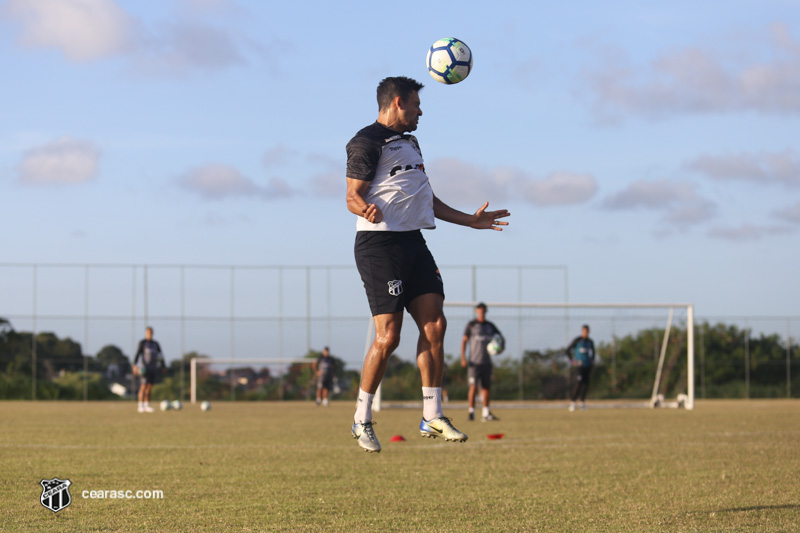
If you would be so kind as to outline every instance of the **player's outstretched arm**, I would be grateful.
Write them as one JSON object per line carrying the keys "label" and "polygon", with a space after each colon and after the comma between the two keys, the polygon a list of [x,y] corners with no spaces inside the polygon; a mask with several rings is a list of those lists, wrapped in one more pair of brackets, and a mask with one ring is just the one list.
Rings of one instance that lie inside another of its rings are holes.
{"label": "player's outstretched arm", "polygon": [[441,220],[459,225],[471,227],[477,229],[490,229],[502,231],[502,226],[507,226],[508,222],[498,220],[510,216],[508,210],[487,211],[488,201],[483,204],[474,214],[469,214],[455,209],[447,205],[434,195],[434,211],[435,217]]}
{"label": "player's outstretched arm", "polygon": [[353,179],[348,177],[346,178],[347,184],[347,192],[346,199],[348,210],[356,215],[365,217],[369,222],[377,224],[383,221],[383,216],[382,212],[378,206],[374,204],[368,204],[364,201],[363,196],[366,192],[369,186],[370,182],[362,180]]}

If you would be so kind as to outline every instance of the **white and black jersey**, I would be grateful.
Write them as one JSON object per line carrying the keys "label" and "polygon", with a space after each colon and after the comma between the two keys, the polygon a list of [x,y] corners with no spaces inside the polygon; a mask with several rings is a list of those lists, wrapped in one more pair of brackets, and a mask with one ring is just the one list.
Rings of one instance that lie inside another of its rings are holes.
{"label": "white and black jersey", "polygon": [[333,375],[334,371],[334,361],[330,356],[326,356],[320,355],[316,362],[316,369],[320,372],[320,376],[326,379],[330,379]]}
{"label": "white and black jersey", "polygon": [[137,365],[141,359],[142,365],[147,369],[156,369],[160,367],[164,367],[163,355],[159,343],[153,340],[148,340],[144,339],[140,341],[134,360],[134,365]]}
{"label": "white and black jersey", "polygon": [[418,142],[413,135],[401,134],[376,122],[359,131],[347,144],[347,178],[371,182],[363,198],[366,203],[378,206],[383,214],[383,222],[374,224],[361,217],[357,217],[357,231],[380,231],[401,232],[435,228],[433,201],[433,192],[424,168],[424,162]]}

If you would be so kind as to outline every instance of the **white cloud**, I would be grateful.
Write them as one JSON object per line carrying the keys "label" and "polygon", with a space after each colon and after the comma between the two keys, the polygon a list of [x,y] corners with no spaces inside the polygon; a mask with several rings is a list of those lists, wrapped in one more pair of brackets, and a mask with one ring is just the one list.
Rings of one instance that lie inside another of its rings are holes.
{"label": "white cloud", "polygon": [[265,167],[280,166],[286,164],[291,159],[297,155],[297,151],[284,145],[279,144],[270,148],[266,149],[262,157],[262,162]]}
{"label": "white cloud", "polygon": [[781,209],[773,211],[773,216],[779,219],[790,222],[796,223],[800,223],[800,202],[798,202],[791,206]]}
{"label": "white cloud", "polygon": [[201,0],[188,1],[165,21],[148,26],[130,14],[115,0],[8,0],[0,9],[0,16],[14,23],[19,29],[19,40],[22,46],[34,48],[54,48],[60,50],[71,62],[85,62],[115,57],[124,58],[126,65],[137,73],[152,76],[179,76],[191,71],[218,70],[246,63],[245,49],[262,58],[270,57],[270,63],[278,60],[269,55],[271,48],[240,34],[236,27],[224,28],[228,16],[236,12],[234,4],[225,1]]}
{"label": "white cloud", "polygon": [[492,172],[457,158],[439,158],[426,165],[426,171],[435,194],[445,202],[451,205],[458,204],[481,204],[488,200],[494,203],[505,200],[508,196],[509,183],[513,178],[502,172]]}
{"label": "white cloud", "polygon": [[480,204],[488,200],[494,204],[506,201],[512,198],[519,199],[541,206],[553,206],[583,204],[592,198],[597,190],[596,180],[591,175],[566,172],[554,172],[542,179],[532,177],[522,170],[511,167],[498,167],[488,170],[456,158],[440,158],[427,165],[427,172],[430,177],[433,188],[438,197],[449,204]]}
{"label": "white cloud", "polygon": [[220,199],[228,197],[252,197],[269,200],[290,196],[293,192],[286,182],[278,178],[273,178],[267,186],[261,186],[242,174],[235,168],[230,166],[217,164],[209,164],[204,166],[191,169],[179,178],[178,182],[184,188],[209,199]]}
{"label": "white cloud", "polygon": [[709,231],[709,236],[720,239],[739,242],[750,241],[758,241],[766,237],[776,235],[791,233],[792,229],[781,226],[763,226],[747,224],[743,224],[739,226],[725,226],[713,228]]}
{"label": "white cloud", "polygon": [[655,118],[675,113],[704,113],[738,111],[752,111],[775,114],[800,113],[800,45],[792,37],[785,26],[779,24],[772,27],[766,47],[768,51],[757,58],[751,54],[734,51],[724,53],[694,47],[665,53],[645,65],[631,65],[627,59],[619,54],[602,68],[588,74],[586,83],[593,102],[593,109],[600,120],[613,121],[628,115],[634,115]]}
{"label": "white cloud", "polygon": [[136,21],[112,0],[9,0],[1,7],[0,14],[4,18],[17,22],[20,26],[19,42],[24,46],[38,48],[59,48],[70,61],[85,62],[114,55],[129,49],[136,25]]}
{"label": "white cloud", "polygon": [[92,143],[64,137],[45,145],[31,149],[24,153],[18,168],[19,177],[23,183],[32,184],[44,184],[51,183],[74,184],[81,183],[91,180],[97,175],[100,152]]}
{"label": "white cloud", "polygon": [[312,176],[310,182],[311,190],[314,195],[328,197],[338,197],[345,198],[346,182],[342,172],[323,172]]}
{"label": "white cloud", "polygon": [[158,32],[154,32],[142,37],[139,43],[139,52],[135,57],[136,68],[141,72],[152,75],[179,75],[194,69],[205,70],[223,69],[246,62],[234,37],[227,31],[196,21],[188,21],[164,25]]}
{"label": "white cloud", "polygon": [[623,190],[606,198],[602,203],[603,208],[614,210],[621,210],[646,209],[665,212],[664,221],[671,225],[688,226],[705,221],[713,217],[716,207],[714,203],[703,198],[698,195],[694,186],[686,182],[663,179],[650,181],[640,180],[631,183]]}
{"label": "white cloud", "polygon": [[596,194],[598,186],[594,177],[588,174],[578,174],[566,172],[553,172],[543,179],[532,179],[520,181],[516,184],[525,199],[536,205],[545,206],[573,205],[586,203]]}
{"label": "white cloud", "polygon": [[180,0],[179,2],[185,9],[203,11],[224,11],[222,10],[231,11],[237,9],[235,2],[231,0]]}
{"label": "white cloud", "polygon": [[792,187],[800,187],[800,158],[791,150],[787,149],[782,152],[769,152],[755,153],[741,152],[737,154],[717,155],[703,155],[686,163],[685,167],[713,179],[721,181],[734,180],[781,184]]}

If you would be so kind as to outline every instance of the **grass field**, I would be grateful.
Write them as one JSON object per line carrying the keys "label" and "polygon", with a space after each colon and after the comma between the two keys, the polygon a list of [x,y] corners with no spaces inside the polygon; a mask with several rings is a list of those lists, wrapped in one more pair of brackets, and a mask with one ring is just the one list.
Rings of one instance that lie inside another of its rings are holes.
{"label": "grass field", "polygon": [[[2,462],[0,525],[1,531],[799,531],[800,527],[800,401],[700,401],[695,410],[599,409],[570,413],[563,409],[497,409],[499,423],[466,422],[465,410],[445,407],[457,426],[471,435],[467,444],[446,443],[418,437],[419,409],[391,409],[376,414],[376,432],[384,447],[381,454],[364,454],[348,434],[353,407],[349,401],[321,409],[310,403],[217,403],[209,413],[187,404],[181,412],[137,414],[133,403],[0,402],[0,455]],[[40,505],[41,478],[69,478],[73,504],[56,514]],[[91,490],[162,490],[164,499],[86,499],[81,493]],[[405,435],[407,442],[391,443],[391,435]],[[487,433],[505,433],[502,440],[488,440]]]}

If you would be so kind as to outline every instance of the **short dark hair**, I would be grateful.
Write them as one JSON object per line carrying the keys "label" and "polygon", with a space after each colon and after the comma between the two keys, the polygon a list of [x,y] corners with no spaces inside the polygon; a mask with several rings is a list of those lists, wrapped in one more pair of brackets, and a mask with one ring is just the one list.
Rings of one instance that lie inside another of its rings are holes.
{"label": "short dark hair", "polygon": [[584,328],[588,331],[590,331],[590,328],[588,324],[585,324],[581,327]]}
{"label": "short dark hair", "polygon": [[408,100],[412,93],[421,91],[424,85],[411,78],[400,76],[395,77],[387,77],[380,82],[377,88],[377,100],[380,111],[388,108],[395,97],[399,96],[404,102]]}
{"label": "short dark hair", "polygon": [[476,309],[479,308],[483,308],[485,311],[487,308],[487,307],[485,303],[481,302],[476,305]]}

